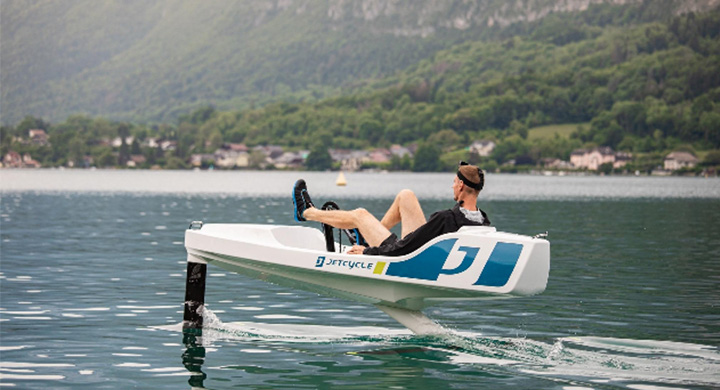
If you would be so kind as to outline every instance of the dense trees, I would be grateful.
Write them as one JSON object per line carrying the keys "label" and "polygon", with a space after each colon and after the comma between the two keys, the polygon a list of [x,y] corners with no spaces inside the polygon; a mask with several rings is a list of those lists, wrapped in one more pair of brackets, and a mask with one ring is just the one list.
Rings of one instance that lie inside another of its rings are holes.
{"label": "dense trees", "polygon": [[322,143],[318,143],[311,151],[307,158],[305,165],[306,165],[307,169],[320,171],[325,170],[329,170],[332,166],[332,159],[330,155],[326,146]]}
{"label": "dense trees", "polygon": [[415,155],[413,166],[413,171],[426,172],[440,171],[443,168],[440,163],[439,159],[440,155],[440,151],[438,147],[430,143],[423,143],[418,149]]}
{"label": "dense trees", "polygon": [[[308,148],[316,138],[331,138],[331,147],[354,148],[409,143],[429,139],[444,151],[465,146],[473,139],[489,138],[508,143],[496,155],[497,162],[511,155],[528,155],[567,158],[570,148],[588,144],[601,145],[637,152],[665,149],[681,143],[696,143],[699,149],[718,148],[718,116],[720,112],[720,50],[716,30],[720,28],[719,11],[700,15],[689,14],[675,18],[665,24],[655,22],[633,26],[600,30],[594,26],[573,21],[573,30],[566,35],[548,26],[572,21],[572,17],[559,15],[540,23],[528,36],[515,36],[511,40],[467,43],[443,52],[384,83],[394,82],[395,86],[309,104],[280,103],[238,113],[234,123],[218,129],[223,135],[252,144],[275,143]],[[574,136],[575,143],[564,140],[548,141],[542,148],[531,151],[526,143],[527,129],[539,124],[590,123]]]}

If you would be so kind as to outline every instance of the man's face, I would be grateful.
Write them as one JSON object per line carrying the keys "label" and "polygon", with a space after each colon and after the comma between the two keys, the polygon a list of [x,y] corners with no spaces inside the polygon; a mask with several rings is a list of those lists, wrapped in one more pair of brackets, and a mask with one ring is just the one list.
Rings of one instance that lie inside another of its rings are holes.
{"label": "man's face", "polygon": [[452,190],[453,188],[454,201],[458,201],[459,196],[461,189],[462,183],[457,176],[455,176],[453,181]]}

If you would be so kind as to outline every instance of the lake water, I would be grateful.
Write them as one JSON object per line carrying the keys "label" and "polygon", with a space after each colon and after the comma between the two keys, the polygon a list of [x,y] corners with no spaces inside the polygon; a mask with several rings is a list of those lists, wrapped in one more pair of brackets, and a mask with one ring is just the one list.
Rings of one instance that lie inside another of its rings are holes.
{"label": "lake water", "polygon": [[445,304],[424,310],[453,333],[444,337],[416,337],[374,307],[276,286],[223,271],[212,266],[208,269],[206,326],[200,339],[181,333],[185,278],[184,231],[191,221],[293,224],[290,195],[293,181],[303,176],[316,203],[335,199],[344,209],[361,206],[380,216],[398,189],[411,188],[420,198],[426,213],[451,206],[452,174],[368,173],[347,174],[348,187],[335,187],[336,173],[275,172],[173,172],[161,171],[1,170],[0,181],[0,387],[24,389],[119,389],[238,388],[293,389],[299,388],[396,389],[709,389],[720,385],[720,179],[629,177],[555,177],[489,174],[479,203],[499,230],[531,235],[548,230],[552,249],[551,269],[547,290],[538,296],[507,300]]}

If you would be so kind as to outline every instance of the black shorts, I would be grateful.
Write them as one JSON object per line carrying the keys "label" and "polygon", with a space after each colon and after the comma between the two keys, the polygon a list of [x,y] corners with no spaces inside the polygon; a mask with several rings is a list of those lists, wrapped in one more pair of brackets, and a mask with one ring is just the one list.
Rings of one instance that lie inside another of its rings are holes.
{"label": "black shorts", "polygon": [[380,246],[391,245],[397,242],[398,240],[398,238],[396,234],[395,233],[391,233],[391,235],[389,236],[382,242]]}

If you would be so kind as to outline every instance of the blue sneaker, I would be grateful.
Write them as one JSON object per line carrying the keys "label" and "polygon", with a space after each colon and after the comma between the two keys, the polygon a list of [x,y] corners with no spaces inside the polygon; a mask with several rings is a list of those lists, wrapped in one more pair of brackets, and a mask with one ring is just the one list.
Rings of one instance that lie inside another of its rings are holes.
{"label": "blue sneaker", "polygon": [[305,181],[302,179],[300,179],[294,184],[293,193],[294,217],[296,221],[301,222],[306,220],[303,216],[304,211],[309,208],[314,206],[308,193]]}

